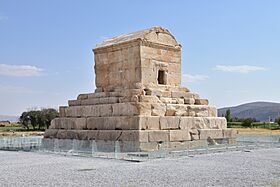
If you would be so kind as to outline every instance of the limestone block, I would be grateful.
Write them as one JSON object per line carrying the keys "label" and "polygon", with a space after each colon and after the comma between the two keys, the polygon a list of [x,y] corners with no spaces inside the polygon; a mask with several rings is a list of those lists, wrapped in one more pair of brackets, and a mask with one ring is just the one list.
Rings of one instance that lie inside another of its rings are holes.
{"label": "limestone block", "polygon": [[114,141],[118,141],[119,138],[122,132],[123,131],[115,130],[99,130],[98,136],[98,140]]}
{"label": "limestone block", "polygon": [[159,118],[161,117],[155,116],[151,116],[149,117],[139,117],[139,123],[141,131],[143,129],[144,129],[147,130],[145,129],[150,130],[159,130]]}
{"label": "limestone block", "polygon": [[208,106],[200,105],[190,105],[189,104],[188,109],[189,116],[198,117],[208,117],[209,115],[209,108]]}
{"label": "limestone block", "polygon": [[111,97],[122,97],[126,95],[122,92],[108,92],[110,98]]}
{"label": "limestone block", "polygon": [[86,134],[87,134],[87,139],[90,140],[96,140],[98,138],[99,130],[88,130]]}
{"label": "limestone block", "polygon": [[101,88],[96,88],[95,91],[95,93],[103,92],[103,89]]}
{"label": "limestone block", "polygon": [[188,116],[188,110],[186,105],[180,104],[167,104],[166,107],[166,115],[184,116]]}
{"label": "limestone block", "polygon": [[105,123],[105,118],[103,117],[91,117],[87,118],[87,120],[86,125],[87,123],[87,129],[94,130],[114,130],[115,128],[115,124],[112,124],[112,126],[108,125],[108,123]]}
{"label": "limestone block", "polygon": [[218,115],[217,109],[214,107],[209,107],[208,111],[209,115],[209,117],[217,117]]}
{"label": "limestone block", "polygon": [[193,126],[194,122],[194,118],[192,117],[181,117],[180,119],[179,128],[182,129],[186,129],[184,130],[191,129]]}
{"label": "limestone block", "polygon": [[169,91],[165,91],[152,89],[151,91],[151,95],[154,96],[160,97],[161,99],[161,97],[170,98],[171,96],[171,92]]}
{"label": "limestone block", "polygon": [[170,130],[170,141],[180,141],[191,140],[191,136],[190,135],[189,130]]}
{"label": "limestone block", "polygon": [[140,97],[140,102],[144,102],[155,103],[160,103],[160,101],[158,97],[156,96],[142,95]]}
{"label": "limestone block", "polygon": [[135,104],[137,108],[138,112],[138,115],[143,116],[151,116],[151,109],[152,107],[150,103],[140,102],[139,102]]}
{"label": "limestone block", "polygon": [[102,117],[107,116],[112,116],[113,112],[113,109],[111,104],[105,104],[103,105],[99,105],[99,109],[100,113],[98,114]]}
{"label": "limestone block", "polygon": [[173,100],[171,99],[173,98],[161,97],[160,100],[162,103],[171,104]]}
{"label": "limestone block", "polygon": [[220,117],[218,117],[220,118],[216,117],[216,125],[218,129],[226,129],[227,127],[227,122],[226,118]]}
{"label": "limestone block", "polygon": [[105,92],[97,92],[99,93],[94,93],[88,94],[88,99],[97,98],[101,98],[106,97],[109,95]]}
{"label": "limestone block", "polygon": [[167,105],[166,107],[166,111],[165,116],[175,116],[176,111],[176,107],[172,105]]}
{"label": "limestone block", "polygon": [[134,105],[131,103],[118,103],[116,104],[112,104],[113,114],[113,116],[131,116],[138,115],[139,113],[139,112],[136,105]]}
{"label": "limestone block", "polygon": [[161,116],[160,119],[160,129],[163,130],[178,129],[179,129],[179,125],[180,117],[174,116]]}
{"label": "limestone block", "polygon": [[160,142],[169,141],[169,131],[165,130],[158,130],[160,131],[152,130],[154,131],[150,131],[149,130],[148,135],[149,142]]}
{"label": "limestone block", "polygon": [[184,100],[184,104],[193,105],[195,104],[195,99],[193,98],[185,98]]}
{"label": "limestone block", "polygon": [[172,98],[185,98],[183,99],[188,98],[198,99],[199,98],[198,94],[188,92],[178,91],[172,91],[171,94]]}
{"label": "limestone block", "polygon": [[[138,130],[140,129],[139,124],[139,117],[133,116],[120,116],[118,117],[111,117],[106,120],[109,124],[111,126],[115,126],[115,129],[118,130]],[[116,125],[113,125],[114,124]]]}
{"label": "limestone block", "polygon": [[62,117],[66,117],[66,114],[65,109],[68,107],[66,106],[60,106],[59,109],[59,116]]}
{"label": "limestone block", "polygon": [[215,139],[219,139],[223,138],[223,130],[219,129],[198,129],[199,133],[199,136],[201,140],[207,140],[208,138]]}
{"label": "limestone block", "polygon": [[173,99],[175,100],[175,104],[184,104],[184,99],[178,98]]}
{"label": "limestone block", "polygon": [[59,139],[78,139],[78,138],[77,134],[75,130],[58,130],[57,137]]}
{"label": "limestone block", "polygon": [[88,94],[80,94],[77,98],[78,100],[87,99],[88,98]]}
{"label": "limestone block", "polygon": [[68,100],[68,105],[71,106],[77,106],[81,105],[81,100]]}
{"label": "limestone block", "polygon": [[104,97],[106,98],[99,98],[99,104],[108,104],[109,102],[109,101],[108,97]]}
{"label": "limestone block", "polygon": [[153,116],[164,116],[166,112],[166,105],[164,104],[153,104],[151,105],[152,109],[151,114]]}
{"label": "limestone block", "polygon": [[206,117],[208,118],[204,117],[206,118],[202,118],[203,122],[203,128],[208,129],[218,129],[216,122],[218,120],[215,118],[210,118]]}
{"label": "limestone block", "polygon": [[119,103],[119,97],[109,97],[108,100],[109,105],[110,104]]}
{"label": "limestone block", "polygon": [[195,99],[195,104],[200,105],[208,105],[209,103],[210,102],[206,99]]}
{"label": "limestone block", "polygon": [[88,140],[88,130],[78,130],[76,131],[78,139],[79,140]]}
{"label": "limestone block", "polygon": [[239,132],[235,129],[223,129],[223,137],[226,138],[236,138],[238,133]]}
{"label": "limestone block", "polygon": [[99,105],[81,106],[73,106],[66,108],[65,112],[67,117],[86,117],[103,116],[112,116],[112,108],[111,104],[107,104],[103,105]]}
{"label": "limestone block", "polygon": [[79,130],[86,129],[86,118],[56,118],[52,120],[52,128],[55,127],[53,128],[60,129],[75,129]]}
{"label": "limestone block", "polygon": [[193,120],[193,124],[192,128],[197,129],[203,129],[207,128],[207,127],[204,122],[204,119],[201,117],[194,117]]}
{"label": "limestone block", "polygon": [[44,134],[44,138],[56,138],[57,137],[58,129],[47,129]]}
{"label": "limestone block", "polygon": [[118,140],[123,141],[133,141],[144,142],[148,142],[148,133],[147,131],[135,130],[125,130],[123,131],[122,131],[121,135]]}
{"label": "limestone block", "polygon": [[138,130],[140,129],[139,124],[139,117],[127,116],[118,116],[114,117],[93,117],[87,118],[87,129],[100,130]]}
{"label": "limestone block", "polygon": [[87,99],[81,100],[80,99],[81,105],[95,105],[100,103],[99,100],[99,98],[91,98]]}
{"label": "limestone block", "polygon": [[189,113],[187,107],[184,105],[178,105],[180,104],[176,105],[175,104],[176,108],[175,116],[189,116]]}

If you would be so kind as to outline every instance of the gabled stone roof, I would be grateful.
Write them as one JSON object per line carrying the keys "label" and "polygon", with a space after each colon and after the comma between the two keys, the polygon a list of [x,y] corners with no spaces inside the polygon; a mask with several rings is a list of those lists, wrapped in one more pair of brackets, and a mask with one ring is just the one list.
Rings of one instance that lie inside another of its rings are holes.
{"label": "gabled stone roof", "polygon": [[181,45],[176,41],[176,40],[174,36],[166,29],[161,27],[151,27],[153,28],[146,29],[131,33],[122,35],[108,39],[103,42],[99,44],[97,44],[95,49],[100,48],[112,46],[128,42],[137,40],[138,39],[149,42],[161,44],[176,47]]}

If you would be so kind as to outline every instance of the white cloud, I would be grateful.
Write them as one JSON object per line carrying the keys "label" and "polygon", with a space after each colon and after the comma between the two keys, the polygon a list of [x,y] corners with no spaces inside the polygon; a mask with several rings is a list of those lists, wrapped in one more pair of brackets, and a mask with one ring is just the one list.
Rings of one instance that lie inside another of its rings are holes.
{"label": "white cloud", "polygon": [[37,76],[41,75],[43,70],[34,66],[26,65],[14,65],[0,64],[0,75],[12,76],[23,77]]}
{"label": "white cloud", "polygon": [[252,72],[260,71],[264,71],[268,70],[267,68],[256,66],[242,65],[238,66],[222,65],[217,65],[213,70],[221,71],[226,72],[237,73],[241,73],[246,74]]}
{"label": "white cloud", "polygon": [[198,82],[207,80],[208,78],[209,80],[209,76],[203,75],[195,75],[187,74],[183,74],[183,82],[188,83]]}

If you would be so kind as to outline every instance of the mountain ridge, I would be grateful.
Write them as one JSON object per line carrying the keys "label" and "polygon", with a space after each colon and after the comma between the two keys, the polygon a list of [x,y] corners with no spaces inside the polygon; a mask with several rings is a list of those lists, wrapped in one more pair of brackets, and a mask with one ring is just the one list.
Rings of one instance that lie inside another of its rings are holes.
{"label": "mountain ridge", "polygon": [[222,114],[225,114],[227,109],[230,109],[231,111],[232,117],[243,118],[254,118],[259,121],[269,121],[269,119],[274,121],[275,118],[279,117],[280,113],[280,103],[273,102],[269,102],[259,101],[258,102],[254,102],[242,104],[237,106],[230,107],[226,107],[218,109],[218,116],[222,116]]}

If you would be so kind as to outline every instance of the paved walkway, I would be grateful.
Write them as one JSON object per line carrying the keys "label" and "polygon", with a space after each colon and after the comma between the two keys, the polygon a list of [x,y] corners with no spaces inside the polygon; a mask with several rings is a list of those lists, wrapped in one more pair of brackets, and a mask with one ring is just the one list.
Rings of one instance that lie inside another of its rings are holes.
{"label": "paved walkway", "polygon": [[34,153],[30,152],[12,152],[0,151],[0,186],[80,186],[130,186],[203,186],[235,186],[280,186],[280,149],[269,149],[267,150],[256,150],[249,152],[231,152],[215,154],[201,155],[193,157],[185,157],[154,160],[138,163],[116,160],[93,158],[86,158],[69,156],[67,157],[59,155]]}

